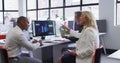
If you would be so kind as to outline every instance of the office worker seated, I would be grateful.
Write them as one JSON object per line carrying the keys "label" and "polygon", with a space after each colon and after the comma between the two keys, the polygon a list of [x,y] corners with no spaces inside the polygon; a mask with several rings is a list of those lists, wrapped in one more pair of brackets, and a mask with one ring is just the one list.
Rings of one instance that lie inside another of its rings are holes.
{"label": "office worker seated", "polygon": [[67,30],[70,34],[71,35],[76,37],[80,39],[77,41],[76,42],[76,50],[68,50],[68,52],[64,54],[59,58],[58,63],[92,63],[93,59],[93,56],[95,49],[99,47],[99,38],[98,29],[96,23],[96,22],[93,18],[92,13],[88,11],[83,11],[81,16],[79,16],[79,23],[83,25],[84,25],[84,27],[82,31],[80,32],[82,33],[79,33],[75,31],[70,29],[64,25],[61,27]]}
{"label": "office worker seated", "polygon": [[24,47],[29,50],[34,50],[38,48],[39,47],[40,47],[41,42],[42,44],[41,40],[37,41],[38,40],[34,40],[30,42],[28,40],[25,36],[23,32],[23,30],[27,30],[29,26],[29,22],[27,18],[23,16],[22,16],[18,18],[17,21],[17,25],[7,33],[6,38],[5,48],[8,50],[8,54],[10,63],[42,63],[42,61],[35,58],[25,57],[20,56],[21,54],[21,48]]}

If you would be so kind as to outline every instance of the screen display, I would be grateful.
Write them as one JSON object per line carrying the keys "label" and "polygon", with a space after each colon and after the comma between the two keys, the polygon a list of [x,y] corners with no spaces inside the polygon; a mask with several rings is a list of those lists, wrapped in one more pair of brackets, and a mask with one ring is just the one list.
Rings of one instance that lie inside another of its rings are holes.
{"label": "screen display", "polygon": [[74,30],[78,30],[80,33],[82,31],[83,27],[84,26],[80,24],[75,22],[74,29]]}
{"label": "screen display", "polygon": [[75,22],[76,21],[68,21],[68,27],[71,29],[81,32],[83,28],[83,25],[80,24]]}
{"label": "screen display", "polygon": [[34,21],[32,22],[33,36],[41,36],[54,35],[55,33],[55,22],[53,21]]}
{"label": "screen display", "polygon": [[107,31],[107,24],[106,20],[102,19],[104,20],[96,20],[99,32],[102,33],[106,33]]}
{"label": "screen display", "polygon": [[68,21],[68,26],[70,29],[74,29],[74,21]]}

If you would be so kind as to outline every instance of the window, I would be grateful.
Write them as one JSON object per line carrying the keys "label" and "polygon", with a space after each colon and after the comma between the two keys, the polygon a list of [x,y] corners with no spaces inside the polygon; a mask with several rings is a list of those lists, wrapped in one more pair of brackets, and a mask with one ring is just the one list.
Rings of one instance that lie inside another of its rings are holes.
{"label": "window", "polygon": [[50,16],[51,16],[50,19],[54,20],[59,19],[63,20],[63,8],[58,8],[60,9],[51,9],[50,12],[51,13]]}
{"label": "window", "polygon": [[38,20],[45,20],[49,19],[49,15],[48,17],[49,13],[48,15],[48,10],[38,10]]}
{"label": "window", "polygon": [[100,1],[98,0],[82,0],[84,5],[85,4],[97,3]]}
{"label": "window", "polygon": [[60,24],[66,22],[64,21],[74,20],[74,15],[76,11],[80,11],[84,10],[91,11],[97,20],[98,18],[99,20],[99,12],[98,14],[99,10],[99,5],[98,7],[99,0],[27,0],[27,17],[31,20],[29,21],[36,20],[46,20],[48,19],[53,20],[57,22],[56,25],[56,33],[59,33],[59,27],[62,25]]}
{"label": "window", "polygon": [[48,8],[49,6],[49,0],[38,0],[38,8]]}
{"label": "window", "polygon": [[65,14],[66,20],[70,21],[68,20],[74,20],[74,15],[76,11],[80,11],[80,7],[74,7],[70,8],[65,8]]}
{"label": "window", "polygon": [[60,33],[59,29],[63,21],[63,17],[64,19],[63,14],[63,8],[58,8],[60,9],[51,9],[50,11],[51,15],[50,13],[50,19],[56,21],[56,34],[60,34]]}
{"label": "window", "polygon": [[66,6],[78,5],[80,5],[80,0],[65,0]]}
{"label": "window", "polygon": [[5,10],[18,10],[18,0],[4,0]]}
{"label": "window", "polygon": [[[60,16],[62,20],[64,18],[68,20],[73,20],[74,18],[74,12],[80,10],[86,10],[90,11],[94,13],[96,19],[100,19],[97,17],[99,17],[99,13],[98,15],[99,10],[97,9],[99,9],[98,4],[99,0],[31,0],[27,0],[27,3],[28,7],[27,5],[28,9],[27,10],[28,12],[31,11],[32,8],[32,11],[35,11],[39,13],[35,16],[38,17],[39,21],[41,19],[48,19],[49,16],[51,20],[52,19],[56,19],[58,16],[60,19]],[[84,4],[79,4],[82,3]],[[65,1],[65,3],[63,2]],[[63,5],[65,4],[65,6]],[[37,1],[39,2],[36,2]],[[39,4],[36,4],[37,3]],[[89,5],[90,4],[92,5]],[[93,12],[94,11],[96,12]],[[45,15],[46,14],[48,15]]]}
{"label": "window", "polygon": [[3,23],[3,14],[4,13],[0,12],[0,23]]}
{"label": "window", "polygon": [[120,12],[120,0],[117,0],[117,21],[115,23],[116,25],[120,25],[120,14],[119,16]]}
{"label": "window", "polygon": [[31,21],[36,20],[37,20],[36,15],[36,11],[29,11],[28,14],[28,16],[27,16],[31,24]]}
{"label": "window", "polygon": [[83,6],[82,9],[82,11],[91,11],[97,21],[99,18],[99,7],[97,6]]}
{"label": "window", "polygon": [[18,18],[19,14],[18,16],[18,12],[4,12],[5,16],[7,16],[11,18]]}
{"label": "window", "polygon": [[51,7],[58,7],[63,6],[63,0],[51,0]]}
{"label": "window", "polygon": [[18,16],[18,12],[6,12],[3,14],[5,14],[4,18],[5,24],[10,24],[11,17],[12,18],[18,18],[19,14]]}
{"label": "window", "polygon": [[[4,13],[0,12],[0,24],[3,23],[3,14]],[[2,11],[2,0],[0,0],[0,11]]]}
{"label": "window", "polygon": [[[18,18],[19,15],[18,10],[18,1],[20,0],[5,0],[4,1],[3,0],[4,6],[2,6],[3,9],[2,10],[4,14],[4,17],[2,14],[3,18],[4,24],[8,24],[8,26],[11,22],[9,21],[13,18]],[[2,5],[3,5],[3,4],[2,3]]]}
{"label": "window", "polygon": [[0,0],[0,10],[2,10],[2,0]]}
{"label": "window", "polygon": [[116,25],[120,25],[120,3],[118,3],[117,6],[117,20]]}
{"label": "window", "polygon": [[[19,15],[18,10],[18,1],[20,0],[0,0],[0,23],[4,24],[9,24],[11,19],[12,18],[18,18]],[[9,22],[9,23],[8,23],[8,22]]]}
{"label": "window", "polygon": [[[36,9],[36,0],[26,0],[28,1],[27,4],[28,9]],[[10,0],[10,1],[11,1],[12,0]]]}

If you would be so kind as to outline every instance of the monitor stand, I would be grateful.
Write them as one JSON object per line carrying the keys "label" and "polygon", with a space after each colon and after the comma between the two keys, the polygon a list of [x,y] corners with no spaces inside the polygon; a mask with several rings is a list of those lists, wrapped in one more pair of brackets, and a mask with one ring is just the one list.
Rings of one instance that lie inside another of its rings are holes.
{"label": "monitor stand", "polygon": [[45,36],[41,36],[41,39],[44,40],[45,40]]}

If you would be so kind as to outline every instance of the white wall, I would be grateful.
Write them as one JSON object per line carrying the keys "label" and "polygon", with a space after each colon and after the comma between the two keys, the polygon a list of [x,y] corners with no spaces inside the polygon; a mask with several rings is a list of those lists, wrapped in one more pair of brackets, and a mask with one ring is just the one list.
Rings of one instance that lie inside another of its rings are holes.
{"label": "white wall", "polygon": [[107,29],[108,27],[107,31],[107,35],[104,36],[105,40],[105,42],[106,48],[111,49],[120,49],[120,37],[119,39],[120,35],[120,26],[115,26],[114,23],[116,20],[116,14],[115,16],[116,12],[116,0],[99,0],[100,4],[99,2],[99,18],[102,19],[106,19],[107,21]]}

